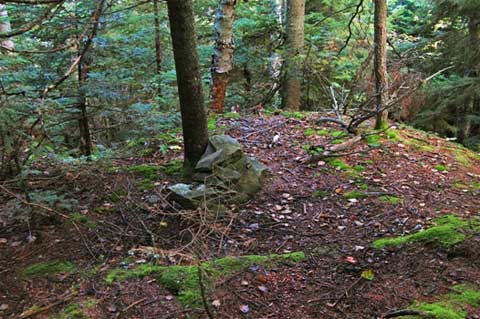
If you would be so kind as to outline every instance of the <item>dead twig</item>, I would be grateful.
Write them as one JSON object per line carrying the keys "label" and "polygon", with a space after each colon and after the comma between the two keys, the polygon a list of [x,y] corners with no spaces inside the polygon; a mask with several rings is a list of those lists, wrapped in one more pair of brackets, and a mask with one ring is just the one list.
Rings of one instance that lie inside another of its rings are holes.
{"label": "dead twig", "polygon": [[32,317],[49,310],[54,307],[67,302],[78,295],[78,292],[72,292],[66,296],[48,305],[41,307],[32,307],[19,315],[19,319],[23,319]]}

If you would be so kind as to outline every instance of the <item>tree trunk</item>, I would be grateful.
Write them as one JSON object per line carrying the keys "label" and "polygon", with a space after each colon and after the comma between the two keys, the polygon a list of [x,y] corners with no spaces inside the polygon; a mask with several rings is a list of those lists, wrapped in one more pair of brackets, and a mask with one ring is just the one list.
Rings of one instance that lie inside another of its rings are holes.
{"label": "tree trunk", "polygon": [[191,170],[196,164],[201,157],[208,143],[207,113],[204,103],[201,79],[194,24],[194,17],[192,0],[168,0],[167,3],[176,70],[182,120],[184,143],[184,153],[185,157],[184,164],[187,173],[191,173]]}
{"label": "tree trunk", "polygon": [[158,75],[161,72],[162,56],[161,36],[160,29],[160,22],[159,11],[158,0],[153,0],[154,10],[154,16],[155,32],[155,36],[156,58],[156,71]]}
{"label": "tree trunk", "polygon": [[283,82],[282,99],[282,104],[283,108],[295,111],[301,110],[301,63],[299,55],[303,53],[304,43],[304,30],[305,8],[305,0],[288,0],[287,3],[286,49],[285,60],[285,73]]}
{"label": "tree trunk", "polygon": [[[457,127],[458,125],[457,140],[461,143],[463,143],[470,137],[473,125],[470,116],[476,112],[480,107],[480,96],[475,91],[470,101],[460,108],[458,114]],[[473,14],[469,18],[469,22],[468,27],[471,50],[473,50],[473,55],[479,55],[480,45],[480,16]],[[470,73],[470,77],[478,77],[479,73],[477,61],[478,61],[475,56],[471,67],[472,69]]]}
{"label": "tree trunk", "polygon": [[376,89],[376,109],[379,113],[377,115],[375,127],[377,129],[383,129],[387,124],[388,114],[388,110],[380,111],[385,107],[387,98],[387,89],[388,85],[387,76],[387,5],[386,0],[374,0],[375,5],[374,22],[374,69]]}
{"label": "tree trunk", "polygon": [[234,40],[233,39],[233,28],[236,0],[220,0],[220,2],[216,13],[214,25],[215,29],[215,46],[214,53],[212,57],[212,62],[211,73],[212,77],[211,98],[211,110],[216,113],[223,114],[224,108],[225,96],[229,78],[229,72],[232,70],[233,64]]}
{"label": "tree trunk", "polygon": [[[271,91],[275,92],[273,98],[274,98],[277,92],[280,85],[281,85],[280,80],[282,68],[283,61],[281,55],[274,51],[275,49],[275,35],[273,34],[271,35],[272,43],[272,51],[270,59],[269,73],[272,78],[272,87]],[[272,7],[273,12],[276,17],[277,22],[281,29],[283,25],[283,0],[273,0]]]}
{"label": "tree trunk", "polygon": [[86,88],[86,84],[88,76],[88,63],[81,61],[78,66],[79,97],[78,104],[78,108],[80,112],[79,119],[80,143],[80,150],[82,155],[87,156],[91,156],[92,152],[92,144],[87,109]]}
{"label": "tree trunk", "polygon": [[[8,14],[6,4],[1,4],[0,2],[0,33],[7,33],[11,32],[11,26],[8,18]],[[0,46],[7,49],[12,50],[15,48],[13,40],[7,39],[5,40],[1,40],[0,42]]]}

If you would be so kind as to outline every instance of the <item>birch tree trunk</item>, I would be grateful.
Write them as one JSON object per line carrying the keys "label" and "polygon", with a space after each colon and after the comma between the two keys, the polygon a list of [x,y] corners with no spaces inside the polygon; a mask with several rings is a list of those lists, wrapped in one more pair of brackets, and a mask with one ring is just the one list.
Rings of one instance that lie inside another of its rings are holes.
{"label": "birch tree trunk", "polygon": [[305,0],[287,0],[286,43],[286,52],[284,61],[285,65],[285,73],[283,82],[282,97],[282,104],[283,108],[295,111],[301,110],[301,63],[299,56],[303,53],[304,45],[304,30],[305,8]]}
{"label": "birch tree trunk", "polygon": [[168,0],[167,3],[176,70],[181,112],[184,143],[184,166],[187,173],[191,173],[196,164],[203,154],[208,142],[207,113],[204,103],[202,88],[196,36],[194,25],[194,17],[192,0]]}
{"label": "birch tree trunk", "polygon": [[386,106],[388,84],[387,77],[387,5],[386,0],[374,0],[375,7],[374,20],[374,70],[376,89],[376,109],[378,112],[376,119],[375,128],[380,129],[384,128],[387,124],[388,114],[388,110],[380,111]]}
{"label": "birch tree trunk", "polygon": [[[11,32],[11,26],[8,18],[8,14],[6,4],[1,4],[0,2],[0,33],[7,33]],[[0,46],[7,49],[12,50],[15,48],[14,43],[12,40],[8,39],[4,40],[0,40]]]}
{"label": "birch tree trunk", "polygon": [[211,74],[212,78],[211,95],[211,110],[216,113],[223,113],[226,93],[229,77],[229,73],[233,67],[233,54],[234,50],[233,29],[233,25],[234,21],[236,0],[220,0],[216,13],[214,25],[215,29],[215,46],[214,53],[212,57],[212,61]]}

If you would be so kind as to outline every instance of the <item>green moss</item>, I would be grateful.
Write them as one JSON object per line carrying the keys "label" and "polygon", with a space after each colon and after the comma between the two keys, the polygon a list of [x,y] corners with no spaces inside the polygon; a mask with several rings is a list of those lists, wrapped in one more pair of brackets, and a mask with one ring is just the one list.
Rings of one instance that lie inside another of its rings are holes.
{"label": "green moss", "polygon": [[256,255],[236,257],[225,257],[220,259],[203,262],[199,265],[185,266],[173,266],[139,265],[133,269],[115,269],[110,272],[105,279],[108,284],[118,280],[123,280],[134,277],[143,277],[149,275],[153,276],[170,291],[178,296],[179,301],[186,307],[196,307],[201,306],[201,299],[198,275],[200,269],[210,281],[214,281],[220,278],[239,271],[253,265],[270,266],[274,266],[284,262],[297,262],[307,259],[303,252],[290,253],[292,254],[266,256]]}
{"label": "green moss", "polygon": [[340,159],[331,159],[329,162],[329,164],[333,166],[335,169],[343,171],[346,171],[351,169],[350,165],[349,165]]}
{"label": "green moss", "polygon": [[369,187],[368,184],[363,183],[359,183],[358,186],[361,190],[368,190]]}
{"label": "green moss", "polygon": [[64,309],[57,315],[53,317],[50,318],[55,319],[88,319],[88,318],[83,312],[79,304],[71,304]]}
{"label": "green moss", "polygon": [[386,133],[386,134],[388,138],[388,139],[393,140],[397,140],[399,139],[399,135],[395,131],[391,130],[387,130]]}
{"label": "green moss", "polygon": [[462,166],[468,168],[472,166],[472,163],[470,159],[464,151],[457,150],[455,153],[455,157],[458,163]]}
{"label": "green moss", "polygon": [[360,173],[365,171],[365,167],[361,165],[355,165],[353,168],[354,170]]}
{"label": "green moss", "polygon": [[321,129],[323,130],[319,130],[315,133],[319,136],[326,136],[330,134],[330,130],[326,129]]}
{"label": "green moss", "polygon": [[448,168],[446,166],[442,165],[436,165],[435,168],[437,170],[440,172],[444,172],[448,171]]}
{"label": "green moss", "polygon": [[348,135],[345,131],[341,131],[337,130],[339,131],[332,131],[330,134],[332,137],[336,139],[340,139],[348,136]]}
{"label": "green moss", "polygon": [[355,191],[348,192],[344,194],[344,198],[349,199],[362,199],[368,197],[366,194],[360,191],[354,190]]}
{"label": "green moss", "polygon": [[74,213],[70,215],[71,220],[78,223],[83,224],[89,228],[91,229],[95,229],[97,226],[97,224],[91,220],[86,216],[81,214],[82,213]]}
{"label": "green moss", "polygon": [[282,111],[280,114],[285,117],[291,118],[304,119],[306,115],[304,113],[300,112],[294,112],[286,111]]}
{"label": "green moss", "polygon": [[158,176],[158,172],[160,168],[158,166],[146,164],[139,164],[141,165],[136,165],[128,167],[126,171],[137,173],[142,175],[146,178],[152,180],[152,179],[156,179]]}
{"label": "green moss", "polygon": [[480,230],[478,220],[474,220],[471,222],[462,220],[455,216],[451,215],[447,215],[436,220],[436,225],[425,230],[412,234],[398,237],[381,239],[377,240],[373,243],[373,247],[379,249],[391,246],[398,246],[410,243],[423,242],[438,244],[439,245],[446,248],[453,246],[465,240],[466,236],[465,234],[466,230]]}
{"label": "green moss", "polygon": [[435,147],[428,145],[422,145],[418,147],[421,151],[426,152],[433,152],[435,151]]}
{"label": "green moss", "polygon": [[229,112],[227,113],[226,113],[222,116],[226,119],[240,119],[241,117],[241,115],[239,113],[235,112]]}
{"label": "green moss", "polygon": [[148,179],[144,179],[146,180],[142,180],[138,185],[138,189],[141,191],[150,191],[156,188],[156,187],[153,181],[152,181]]}
{"label": "green moss", "polygon": [[480,291],[468,285],[457,285],[452,288],[452,292],[443,296],[441,296],[437,302],[429,303],[424,303],[416,302],[409,308],[411,309],[423,312],[435,319],[466,319],[468,315],[467,306],[476,308],[480,308]]}
{"label": "green moss", "polygon": [[313,197],[318,198],[322,198],[327,197],[330,193],[328,191],[322,190],[317,190],[313,193]]}
{"label": "green moss", "polygon": [[345,142],[345,139],[335,139],[331,141],[331,145],[332,144],[336,145],[341,144]]}
{"label": "green moss", "polygon": [[59,273],[73,273],[76,269],[73,263],[66,261],[49,261],[51,262],[46,262],[34,264],[26,268],[23,272],[23,277],[28,278],[36,278],[47,277]]}
{"label": "green moss", "polygon": [[377,134],[373,134],[375,135],[370,135],[366,137],[366,141],[369,146],[372,147],[380,147],[381,145],[380,140],[381,142],[381,136]]}
{"label": "green moss", "polygon": [[316,132],[315,131],[313,128],[306,128],[308,129],[304,130],[303,134],[308,137],[308,136],[312,136],[315,135]]}
{"label": "green moss", "polygon": [[402,203],[403,201],[403,199],[393,196],[389,195],[379,196],[380,201],[387,203],[396,204]]}
{"label": "green moss", "polygon": [[161,166],[160,169],[168,175],[173,176],[178,176],[183,174],[183,161],[178,159],[175,159]]}
{"label": "green moss", "polygon": [[207,123],[208,131],[212,133],[213,132],[216,130],[217,124],[217,120],[215,114],[212,114],[209,118]]}

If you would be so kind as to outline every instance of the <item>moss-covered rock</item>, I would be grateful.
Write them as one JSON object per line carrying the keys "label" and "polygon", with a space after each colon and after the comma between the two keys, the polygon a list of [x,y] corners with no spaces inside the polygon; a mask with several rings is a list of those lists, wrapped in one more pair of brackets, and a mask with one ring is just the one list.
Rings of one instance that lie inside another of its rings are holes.
{"label": "moss-covered rock", "polygon": [[413,234],[391,238],[385,238],[377,240],[373,243],[373,247],[379,249],[386,248],[384,247],[398,246],[406,244],[420,242],[437,244],[442,247],[447,248],[463,242],[466,238],[468,232],[476,231],[480,231],[480,223],[478,219],[470,221],[463,220],[453,215],[447,215],[436,220],[436,225],[419,232]]}
{"label": "moss-covered rock", "polygon": [[105,279],[108,284],[118,280],[124,280],[129,278],[142,277],[149,275],[153,276],[163,285],[173,293],[177,295],[180,302],[186,307],[194,307],[201,306],[201,299],[199,277],[199,271],[206,275],[208,282],[204,282],[205,285],[220,278],[239,271],[253,265],[272,267],[284,262],[299,262],[307,258],[303,252],[290,253],[292,254],[276,255],[276,254],[267,256],[255,255],[235,257],[226,257],[201,263],[199,265],[177,266],[160,266],[148,264],[140,265],[132,269],[115,269],[110,272]]}

